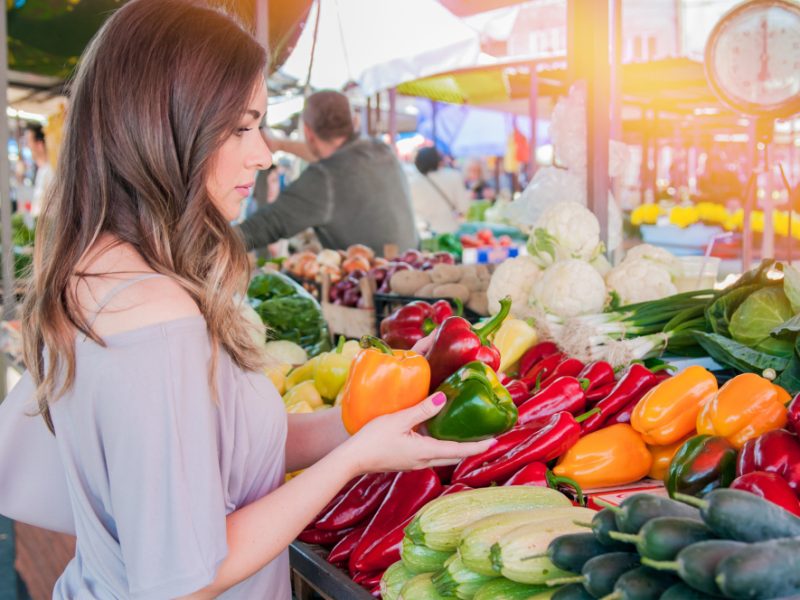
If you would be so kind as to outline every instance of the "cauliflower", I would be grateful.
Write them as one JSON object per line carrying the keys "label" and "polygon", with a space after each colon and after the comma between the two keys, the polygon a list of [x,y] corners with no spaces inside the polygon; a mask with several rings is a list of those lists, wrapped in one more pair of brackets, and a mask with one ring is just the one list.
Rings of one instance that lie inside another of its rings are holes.
{"label": "cauliflower", "polygon": [[535,260],[528,256],[521,256],[504,261],[498,266],[491,277],[487,292],[489,314],[495,315],[500,309],[499,300],[509,295],[512,301],[511,308],[511,314],[517,317],[524,318],[530,315],[528,303],[531,288],[534,283],[541,275],[541,271]]}
{"label": "cauliflower", "polygon": [[546,267],[561,259],[574,258],[584,260],[592,260],[602,248],[599,237],[600,231],[599,223],[595,215],[579,202],[563,201],[554,204],[546,209],[538,218],[528,243],[529,252],[540,266]]}
{"label": "cauliflower", "polygon": [[606,277],[606,283],[611,291],[616,292],[622,306],[635,303],[659,299],[677,293],[670,271],[662,264],[646,258],[626,258],[622,263],[610,271]]}
{"label": "cauliflower", "polygon": [[623,263],[634,260],[643,259],[657,263],[666,268],[674,277],[680,270],[680,266],[677,258],[665,249],[648,244],[640,244],[631,248],[626,254]]}
{"label": "cauliflower", "polygon": [[531,295],[531,302],[548,313],[566,318],[602,312],[606,301],[606,289],[603,279],[596,269],[586,261],[575,259],[568,259],[557,262],[544,271],[543,275],[534,283]]}

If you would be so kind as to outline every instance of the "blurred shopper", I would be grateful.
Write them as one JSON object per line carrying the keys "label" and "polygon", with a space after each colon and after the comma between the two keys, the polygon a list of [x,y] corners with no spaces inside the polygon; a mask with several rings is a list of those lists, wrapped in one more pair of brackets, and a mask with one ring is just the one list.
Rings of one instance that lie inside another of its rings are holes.
{"label": "blurred shopper", "polygon": [[458,171],[442,166],[443,158],[435,147],[426,147],[419,150],[415,159],[416,173],[410,177],[411,197],[415,215],[427,231],[439,234],[456,232],[469,207],[470,199],[462,176]]}
{"label": "blurred shopper", "polygon": [[343,249],[358,242],[370,247],[381,256],[386,244],[396,244],[401,250],[417,247],[418,243],[406,178],[400,164],[391,148],[378,140],[357,138],[347,97],[336,91],[320,91],[308,97],[302,115],[306,143],[267,137],[272,152],[280,150],[292,153],[312,162],[298,178],[282,191],[274,203],[260,209],[239,226],[248,249],[262,247],[281,239],[289,238],[309,227],[313,228],[324,248]]}
{"label": "blurred shopper", "polygon": [[486,180],[484,168],[483,164],[479,160],[474,159],[467,164],[465,176],[465,181],[466,187],[469,191],[471,200],[493,200],[497,194],[491,183]]}
{"label": "blurred shopper", "polygon": [[54,178],[54,171],[49,162],[44,131],[41,124],[31,123],[26,126],[26,142],[31,151],[36,167],[36,173],[34,179],[34,186],[31,201],[30,213],[34,217],[38,217],[41,211],[43,202],[46,194]]}

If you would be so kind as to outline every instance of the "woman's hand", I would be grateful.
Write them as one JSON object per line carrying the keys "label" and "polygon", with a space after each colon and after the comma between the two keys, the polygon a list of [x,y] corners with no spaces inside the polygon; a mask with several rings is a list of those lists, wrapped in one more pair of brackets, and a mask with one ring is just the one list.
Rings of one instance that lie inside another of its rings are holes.
{"label": "woman's hand", "polygon": [[354,470],[354,475],[367,472],[400,471],[455,464],[464,458],[485,451],[495,443],[494,439],[477,442],[458,442],[437,440],[416,432],[417,427],[437,414],[445,404],[446,398],[443,393],[437,392],[413,407],[374,419],[338,448],[336,452],[343,452]]}

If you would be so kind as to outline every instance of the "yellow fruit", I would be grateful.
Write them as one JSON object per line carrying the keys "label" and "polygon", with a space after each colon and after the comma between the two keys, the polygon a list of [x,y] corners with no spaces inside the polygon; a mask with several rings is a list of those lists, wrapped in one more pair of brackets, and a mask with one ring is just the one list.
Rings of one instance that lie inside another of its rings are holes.
{"label": "yellow fruit", "polygon": [[313,380],[308,380],[300,383],[288,390],[283,397],[284,402],[287,407],[299,402],[305,402],[310,406],[312,410],[324,404],[321,396],[314,384]]}
{"label": "yellow fruit", "polygon": [[270,379],[280,395],[283,395],[286,391],[286,375],[291,368],[291,365],[276,365],[265,368],[264,371],[265,375]]}

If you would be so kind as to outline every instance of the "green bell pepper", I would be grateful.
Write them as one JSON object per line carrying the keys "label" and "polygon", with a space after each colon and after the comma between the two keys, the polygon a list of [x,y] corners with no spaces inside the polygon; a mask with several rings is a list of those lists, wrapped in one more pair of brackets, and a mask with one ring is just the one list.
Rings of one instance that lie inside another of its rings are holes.
{"label": "green bell pepper", "polygon": [[735,447],[722,436],[698,435],[687,440],[677,451],[671,462],[665,483],[670,497],[679,493],[701,497],[717,487],[728,487],[736,477],[737,452]]}
{"label": "green bell pepper", "polygon": [[311,357],[331,349],[330,333],[318,302],[298,284],[286,276],[276,272],[258,274],[251,280],[247,293],[251,304],[268,328],[268,336],[272,339],[292,341],[303,347]]}
{"label": "green bell pepper", "polygon": [[465,365],[443,382],[436,390],[444,393],[448,400],[439,413],[427,422],[427,430],[432,437],[445,440],[466,441],[481,440],[509,430],[517,421],[518,412],[510,394],[490,367],[479,361],[474,361]]}

